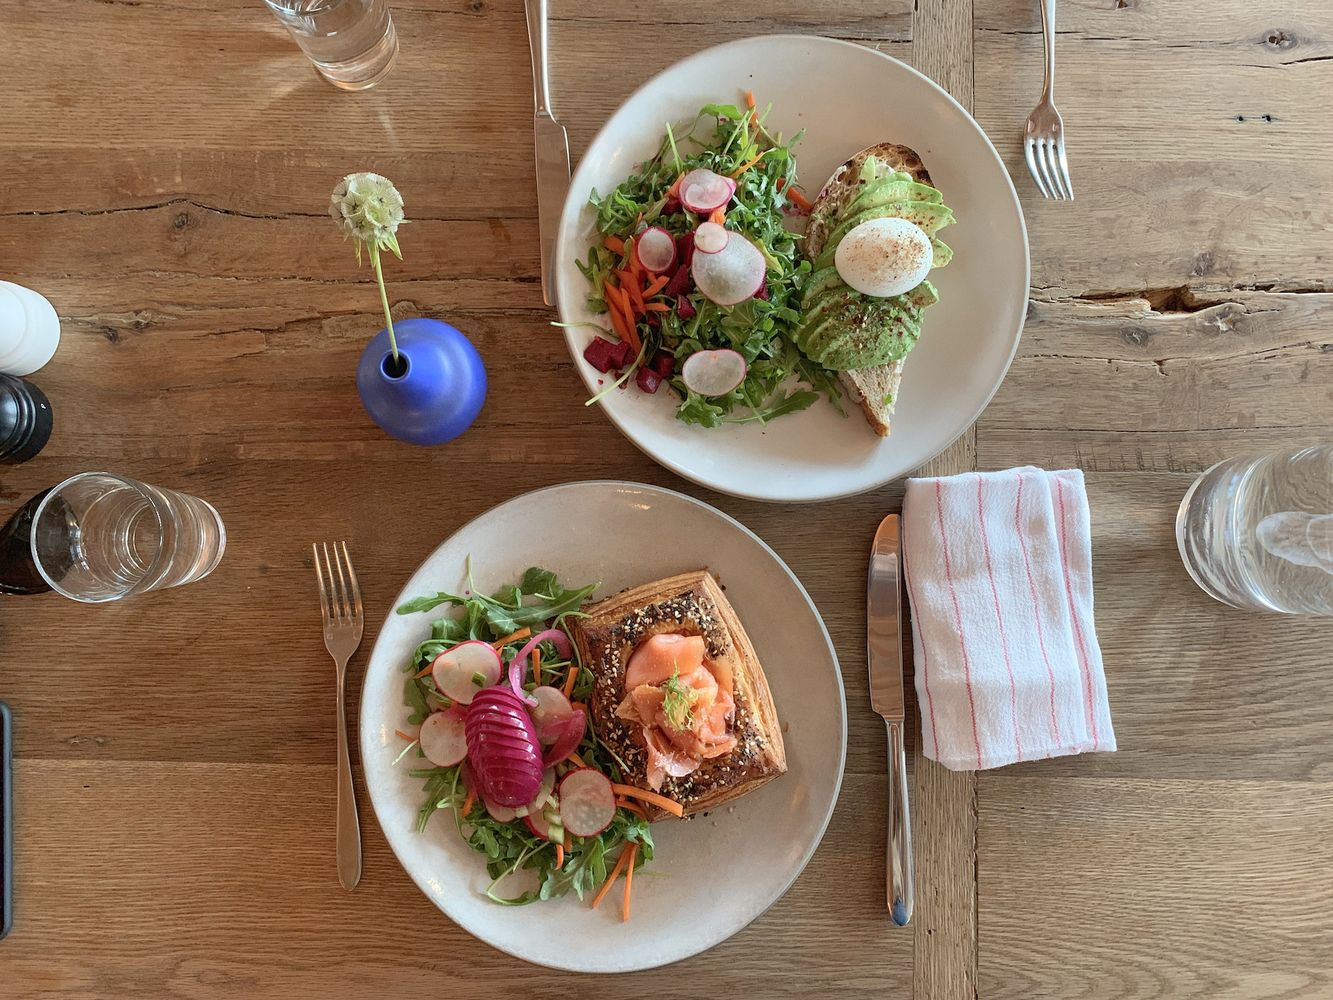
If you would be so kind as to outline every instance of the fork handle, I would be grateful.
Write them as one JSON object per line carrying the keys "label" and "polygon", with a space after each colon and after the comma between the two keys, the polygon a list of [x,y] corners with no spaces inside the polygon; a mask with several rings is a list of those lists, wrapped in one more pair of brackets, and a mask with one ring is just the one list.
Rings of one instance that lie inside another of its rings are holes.
{"label": "fork handle", "polygon": [[360,835],[348,745],[345,705],[345,664],[338,670],[337,697],[337,721],[338,775],[337,798],[336,853],[339,881],[344,889],[353,889],[359,882],[362,864]]}
{"label": "fork handle", "polygon": [[1040,0],[1042,11],[1042,19],[1045,65],[1043,91],[1044,99],[1048,101],[1052,100],[1055,68],[1055,12],[1056,0]]}

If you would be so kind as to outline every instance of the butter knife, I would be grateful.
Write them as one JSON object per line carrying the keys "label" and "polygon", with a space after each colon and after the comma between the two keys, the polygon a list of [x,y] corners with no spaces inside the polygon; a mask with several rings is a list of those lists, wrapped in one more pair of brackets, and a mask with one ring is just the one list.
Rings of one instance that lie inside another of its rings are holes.
{"label": "butter knife", "polygon": [[535,168],[538,204],[540,251],[543,299],[548,306],[555,303],[554,274],[554,251],[559,222],[570,181],[570,156],[566,129],[556,121],[551,109],[548,58],[548,0],[525,0],[528,31],[532,60],[534,91]]}
{"label": "butter knife", "polygon": [[888,736],[888,792],[887,903],[893,923],[904,927],[911,919],[914,903],[913,868],[904,738],[905,704],[903,670],[900,526],[899,515],[889,515],[883,520],[874,538],[869,566],[867,610],[867,649],[870,697],[873,709],[885,719]]}

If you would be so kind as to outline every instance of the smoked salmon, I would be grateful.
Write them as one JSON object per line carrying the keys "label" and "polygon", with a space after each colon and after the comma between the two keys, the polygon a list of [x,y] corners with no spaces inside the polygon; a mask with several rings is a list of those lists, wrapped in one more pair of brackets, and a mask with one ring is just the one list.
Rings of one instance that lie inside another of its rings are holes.
{"label": "smoked salmon", "polygon": [[738,744],[733,731],[735,705],[731,671],[720,669],[707,655],[703,637],[665,633],[652,636],[634,651],[625,670],[625,697],[616,710],[617,717],[640,725],[647,753],[647,778],[650,789],[659,791],[666,776],[683,777],[697,769],[703,760],[730,753]]}

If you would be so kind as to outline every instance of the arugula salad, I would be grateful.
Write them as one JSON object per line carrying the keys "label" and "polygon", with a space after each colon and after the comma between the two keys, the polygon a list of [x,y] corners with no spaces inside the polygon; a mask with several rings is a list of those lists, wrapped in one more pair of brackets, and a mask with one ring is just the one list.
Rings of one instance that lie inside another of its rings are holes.
{"label": "arugula salad", "polygon": [[641,392],[656,393],[663,384],[678,398],[677,417],[687,423],[713,428],[725,423],[761,422],[809,407],[823,394],[837,405],[841,396],[836,375],[803,355],[792,337],[801,320],[800,298],[812,266],[799,253],[798,237],[785,226],[788,214],[808,214],[811,205],[797,189],[794,148],[802,134],[785,139],[769,130],[750,93],[744,105],[706,104],[692,122],[667,126],[659,150],[612,192],[590,194],[602,240],[578,266],[590,284],[589,308],[607,315],[617,340],[595,336],[583,356],[597,370],[614,376],[593,400],[632,381]]}
{"label": "arugula salad", "polygon": [[[469,567],[463,594],[438,593],[410,600],[396,609],[402,615],[443,608],[452,612],[431,622],[430,635],[417,646],[405,668],[406,731],[397,732],[408,743],[395,764],[407,759],[424,790],[416,828],[423,834],[437,812],[448,811],[467,845],[484,856],[491,881],[484,894],[499,905],[517,906],[574,893],[598,906],[622,871],[626,874],[621,919],[629,919],[632,873],[653,858],[653,841],[646,814],[635,798],[661,804],[653,793],[623,785],[619,766],[588,723],[587,702],[596,679],[580,667],[564,625],[598,586],[565,587],[550,570],[533,567],[518,581],[489,594],[477,590]],[[501,887],[509,875],[532,872],[531,887],[510,895]]]}

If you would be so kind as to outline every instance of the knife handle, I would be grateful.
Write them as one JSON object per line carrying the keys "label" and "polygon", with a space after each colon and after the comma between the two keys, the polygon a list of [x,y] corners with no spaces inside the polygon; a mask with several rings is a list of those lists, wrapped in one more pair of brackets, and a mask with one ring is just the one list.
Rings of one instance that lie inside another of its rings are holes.
{"label": "knife handle", "polygon": [[886,721],[888,733],[888,787],[887,902],[892,920],[897,926],[906,926],[911,918],[914,905],[914,881],[905,749],[903,737],[903,723],[895,721]]}
{"label": "knife handle", "polygon": [[525,0],[527,23],[532,62],[535,110],[539,114],[551,115],[548,55],[548,0]]}

